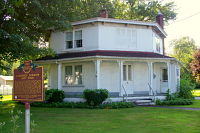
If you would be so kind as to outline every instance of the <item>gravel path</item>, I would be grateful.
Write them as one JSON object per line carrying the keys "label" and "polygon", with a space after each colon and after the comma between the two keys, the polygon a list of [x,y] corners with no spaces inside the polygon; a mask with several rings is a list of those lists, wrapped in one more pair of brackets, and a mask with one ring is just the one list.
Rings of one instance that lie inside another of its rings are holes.
{"label": "gravel path", "polygon": [[196,100],[200,100],[200,97],[195,97]]}

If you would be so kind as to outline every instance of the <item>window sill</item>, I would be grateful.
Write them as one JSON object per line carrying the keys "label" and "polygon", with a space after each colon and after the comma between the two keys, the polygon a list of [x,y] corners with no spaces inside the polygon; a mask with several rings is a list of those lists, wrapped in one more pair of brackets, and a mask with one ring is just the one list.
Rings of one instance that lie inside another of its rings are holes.
{"label": "window sill", "polygon": [[83,85],[63,85],[63,87],[86,87]]}
{"label": "window sill", "polygon": [[80,48],[71,48],[62,50],[62,52],[75,51],[81,51],[85,49],[82,47],[78,47]]}

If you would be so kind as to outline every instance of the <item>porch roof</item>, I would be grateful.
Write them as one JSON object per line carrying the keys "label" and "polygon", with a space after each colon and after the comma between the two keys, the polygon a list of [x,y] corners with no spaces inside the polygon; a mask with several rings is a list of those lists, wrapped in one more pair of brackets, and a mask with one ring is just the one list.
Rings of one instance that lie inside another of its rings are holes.
{"label": "porch roof", "polygon": [[68,53],[64,53],[58,54],[54,57],[50,56],[42,57],[44,58],[37,59],[37,61],[46,60],[53,60],[58,59],[73,58],[84,57],[99,56],[103,56],[120,57],[132,57],[149,58],[173,58],[168,56],[167,56],[156,53],[150,52],[131,51],[118,51],[102,50],[96,50],[94,51],[88,51]]}

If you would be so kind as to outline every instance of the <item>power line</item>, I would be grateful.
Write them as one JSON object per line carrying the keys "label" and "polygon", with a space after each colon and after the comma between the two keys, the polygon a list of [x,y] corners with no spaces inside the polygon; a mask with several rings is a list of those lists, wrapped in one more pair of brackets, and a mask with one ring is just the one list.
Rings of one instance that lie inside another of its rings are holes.
{"label": "power line", "polygon": [[191,15],[177,21],[175,21],[169,25],[176,23],[184,21],[190,18],[200,14],[200,10],[199,12],[197,12]]}
{"label": "power line", "polygon": [[189,16],[178,21],[175,22],[180,22],[190,18],[199,14],[200,14],[200,10],[199,12],[193,14]]}

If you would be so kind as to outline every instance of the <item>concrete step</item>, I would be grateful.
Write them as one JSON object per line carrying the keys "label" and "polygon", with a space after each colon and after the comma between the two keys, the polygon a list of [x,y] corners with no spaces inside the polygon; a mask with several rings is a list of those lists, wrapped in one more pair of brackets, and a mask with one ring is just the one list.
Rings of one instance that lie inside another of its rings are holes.
{"label": "concrete step", "polygon": [[136,100],[134,103],[137,105],[155,105],[155,103],[151,100]]}
{"label": "concrete step", "polygon": [[147,103],[140,103],[136,104],[137,106],[148,105],[155,105],[155,103],[154,102],[151,102]]}

